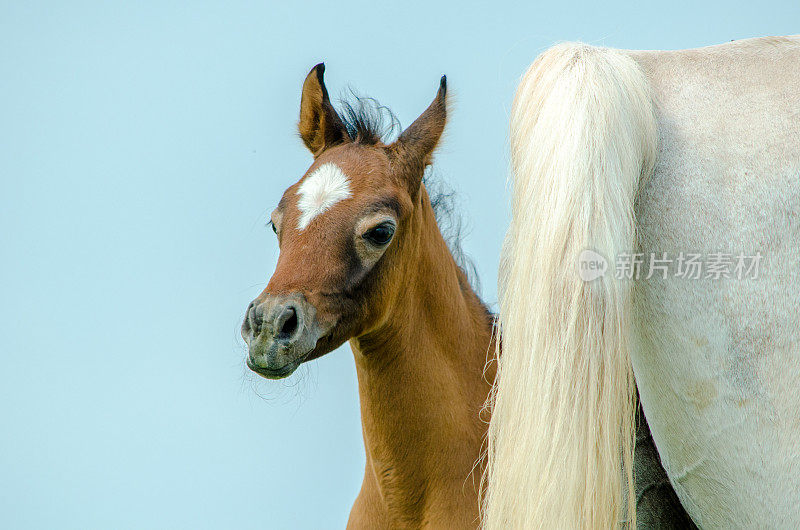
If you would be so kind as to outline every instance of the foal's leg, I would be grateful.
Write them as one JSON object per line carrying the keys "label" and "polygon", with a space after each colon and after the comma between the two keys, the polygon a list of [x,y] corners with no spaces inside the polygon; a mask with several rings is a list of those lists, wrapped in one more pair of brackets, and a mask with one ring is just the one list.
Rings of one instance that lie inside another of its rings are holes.
{"label": "foal's leg", "polygon": [[637,529],[693,529],[697,528],[685,511],[671,485],[665,471],[662,466],[645,417],[640,404],[637,413],[637,427],[634,466],[637,519]]}

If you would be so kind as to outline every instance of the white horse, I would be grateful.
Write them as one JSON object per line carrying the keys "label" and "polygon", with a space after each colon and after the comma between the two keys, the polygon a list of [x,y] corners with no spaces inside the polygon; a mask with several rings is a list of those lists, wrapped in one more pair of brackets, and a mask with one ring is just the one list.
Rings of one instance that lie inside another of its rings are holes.
{"label": "white horse", "polygon": [[513,214],[501,263],[500,324],[503,351],[492,405],[484,528],[610,528],[635,519],[632,471],[635,384],[661,460],[681,503],[698,526],[705,528],[800,528],[800,36],[754,39],[685,51],[621,51],[572,43],[557,45],[539,56],[522,79],[511,115]]}

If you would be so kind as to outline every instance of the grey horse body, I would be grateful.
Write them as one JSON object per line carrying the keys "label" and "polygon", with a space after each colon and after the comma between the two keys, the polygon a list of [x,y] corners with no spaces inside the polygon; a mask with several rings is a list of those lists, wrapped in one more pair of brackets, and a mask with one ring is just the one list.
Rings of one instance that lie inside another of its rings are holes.
{"label": "grey horse body", "polygon": [[[641,183],[636,206],[637,249],[646,260],[666,254],[672,261],[667,272],[635,283],[633,300],[634,336],[632,361],[643,410],[670,484],[693,520],[702,528],[797,528],[800,524],[800,353],[800,81],[800,37],[776,37],[741,41],[700,49],[665,52],[630,52],[651,83],[659,130],[659,148],[654,175]],[[696,253],[706,265],[718,255],[731,261],[726,275],[715,275],[706,267],[698,278],[679,277],[677,257]],[[760,255],[760,266],[743,277],[732,269],[740,255],[753,260]],[[647,487],[661,479],[646,479],[640,491],[647,501]]]}

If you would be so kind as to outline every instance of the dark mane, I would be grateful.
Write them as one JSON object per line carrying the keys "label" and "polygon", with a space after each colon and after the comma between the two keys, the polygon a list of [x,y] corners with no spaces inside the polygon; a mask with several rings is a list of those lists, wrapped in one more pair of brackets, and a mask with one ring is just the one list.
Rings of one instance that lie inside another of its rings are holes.
{"label": "dark mane", "polygon": [[470,285],[477,295],[480,296],[480,281],[474,261],[465,253],[461,245],[464,228],[463,218],[458,211],[455,191],[443,182],[438,176],[433,175],[433,170],[429,167],[424,177],[423,182],[428,192],[437,223],[442,234],[458,267],[464,272]]}
{"label": "dark mane", "polygon": [[339,113],[349,136],[352,141],[367,145],[373,145],[383,141],[388,143],[390,139],[401,131],[400,122],[392,111],[387,107],[382,105],[374,98],[359,96],[350,89],[350,96],[341,99],[341,109]]}

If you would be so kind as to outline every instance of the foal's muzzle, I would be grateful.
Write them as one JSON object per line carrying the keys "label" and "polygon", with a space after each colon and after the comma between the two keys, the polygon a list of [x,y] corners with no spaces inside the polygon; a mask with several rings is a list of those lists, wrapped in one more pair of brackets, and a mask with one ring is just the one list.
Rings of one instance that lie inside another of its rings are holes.
{"label": "foal's muzzle", "polygon": [[249,305],[242,327],[242,335],[249,348],[247,367],[266,378],[276,379],[287,377],[303,362],[314,349],[321,335],[320,327],[317,322],[315,309],[300,293],[289,295],[262,295]]}

